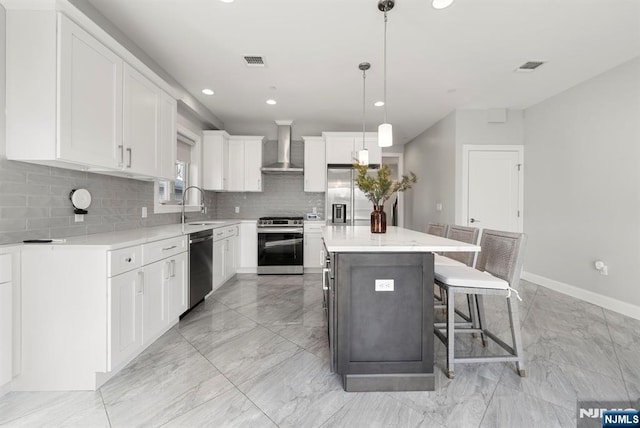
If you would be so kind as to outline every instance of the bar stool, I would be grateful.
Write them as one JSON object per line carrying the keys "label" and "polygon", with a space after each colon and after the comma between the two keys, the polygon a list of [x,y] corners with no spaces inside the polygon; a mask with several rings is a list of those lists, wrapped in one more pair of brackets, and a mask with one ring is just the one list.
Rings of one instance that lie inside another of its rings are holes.
{"label": "bar stool", "polygon": [[[447,364],[446,373],[449,378],[454,378],[454,364],[459,363],[477,363],[515,361],[518,375],[525,376],[524,361],[520,329],[517,288],[522,266],[526,238],[524,234],[484,229],[480,244],[482,249],[478,256],[475,269],[467,266],[445,265],[435,266],[435,282],[444,289],[447,295],[447,318],[446,325],[435,325],[434,334],[447,346]],[[496,295],[505,296],[508,308],[512,347],[486,328],[483,307],[483,295]],[[481,356],[483,357],[468,356],[464,357],[455,355],[454,345],[456,333],[480,333],[485,346],[487,336],[502,348],[510,355]],[[454,319],[455,313],[454,301],[456,292],[475,296],[478,326],[457,327]]]}

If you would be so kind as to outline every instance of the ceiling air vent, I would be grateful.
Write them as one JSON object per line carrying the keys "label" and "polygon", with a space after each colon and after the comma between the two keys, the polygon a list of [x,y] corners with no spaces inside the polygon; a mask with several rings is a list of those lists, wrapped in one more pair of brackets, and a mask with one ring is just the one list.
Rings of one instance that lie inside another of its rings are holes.
{"label": "ceiling air vent", "polygon": [[244,58],[245,62],[248,67],[264,67],[266,66],[266,62],[264,57],[263,56],[255,55],[245,55]]}
{"label": "ceiling air vent", "polygon": [[543,61],[528,61],[519,67],[514,71],[519,72],[531,72],[538,68],[540,66],[546,62]]}

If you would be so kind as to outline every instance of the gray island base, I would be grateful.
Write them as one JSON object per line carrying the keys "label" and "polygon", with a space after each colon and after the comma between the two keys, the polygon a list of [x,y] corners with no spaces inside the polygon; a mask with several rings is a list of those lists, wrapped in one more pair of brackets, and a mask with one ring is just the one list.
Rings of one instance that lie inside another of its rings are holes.
{"label": "gray island base", "polygon": [[429,391],[435,389],[433,315],[434,251],[478,251],[479,247],[400,228],[391,227],[387,234],[380,235],[370,234],[368,227],[329,226],[322,232],[328,257],[323,280],[328,326],[331,369],[342,376],[344,390],[352,392],[375,391]]}

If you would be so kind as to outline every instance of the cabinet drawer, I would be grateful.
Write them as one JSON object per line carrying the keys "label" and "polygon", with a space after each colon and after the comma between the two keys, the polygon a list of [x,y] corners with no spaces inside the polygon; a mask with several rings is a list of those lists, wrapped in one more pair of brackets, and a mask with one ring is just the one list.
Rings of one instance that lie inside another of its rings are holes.
{"label": "cabinet drawer", "polygon": [[149,243],[143,245],[143,261],[145,265],[149,264],[162,259],[187,251],[188,245],[188,240],[187,236],[182,236],[178,237],[172,238]]}
{"label": "cabinet drawer", "polygon": [[312,233],[321,234],[322,232],[322,227],[324,226],[324,222],[304,222],[304,233]]}
{"label": "cabinet drawer", "polygon": [[141,246],[134,246],[108,252],[108,276],[110,277],[138,268],[142,266],[142,250]]}

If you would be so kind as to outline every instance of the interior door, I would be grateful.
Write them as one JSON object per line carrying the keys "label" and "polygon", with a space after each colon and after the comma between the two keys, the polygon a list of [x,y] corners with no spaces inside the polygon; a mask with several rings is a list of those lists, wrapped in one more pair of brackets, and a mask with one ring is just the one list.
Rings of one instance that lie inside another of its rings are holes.
{"label": "interior door", "polygon": [[465,219],[468,226],[517,232],[522,232],[522,161],[523,153],[522,146],[492,147],[477,146],[473,148],[465,147],[464,154],[466,162],[466,211]]}

